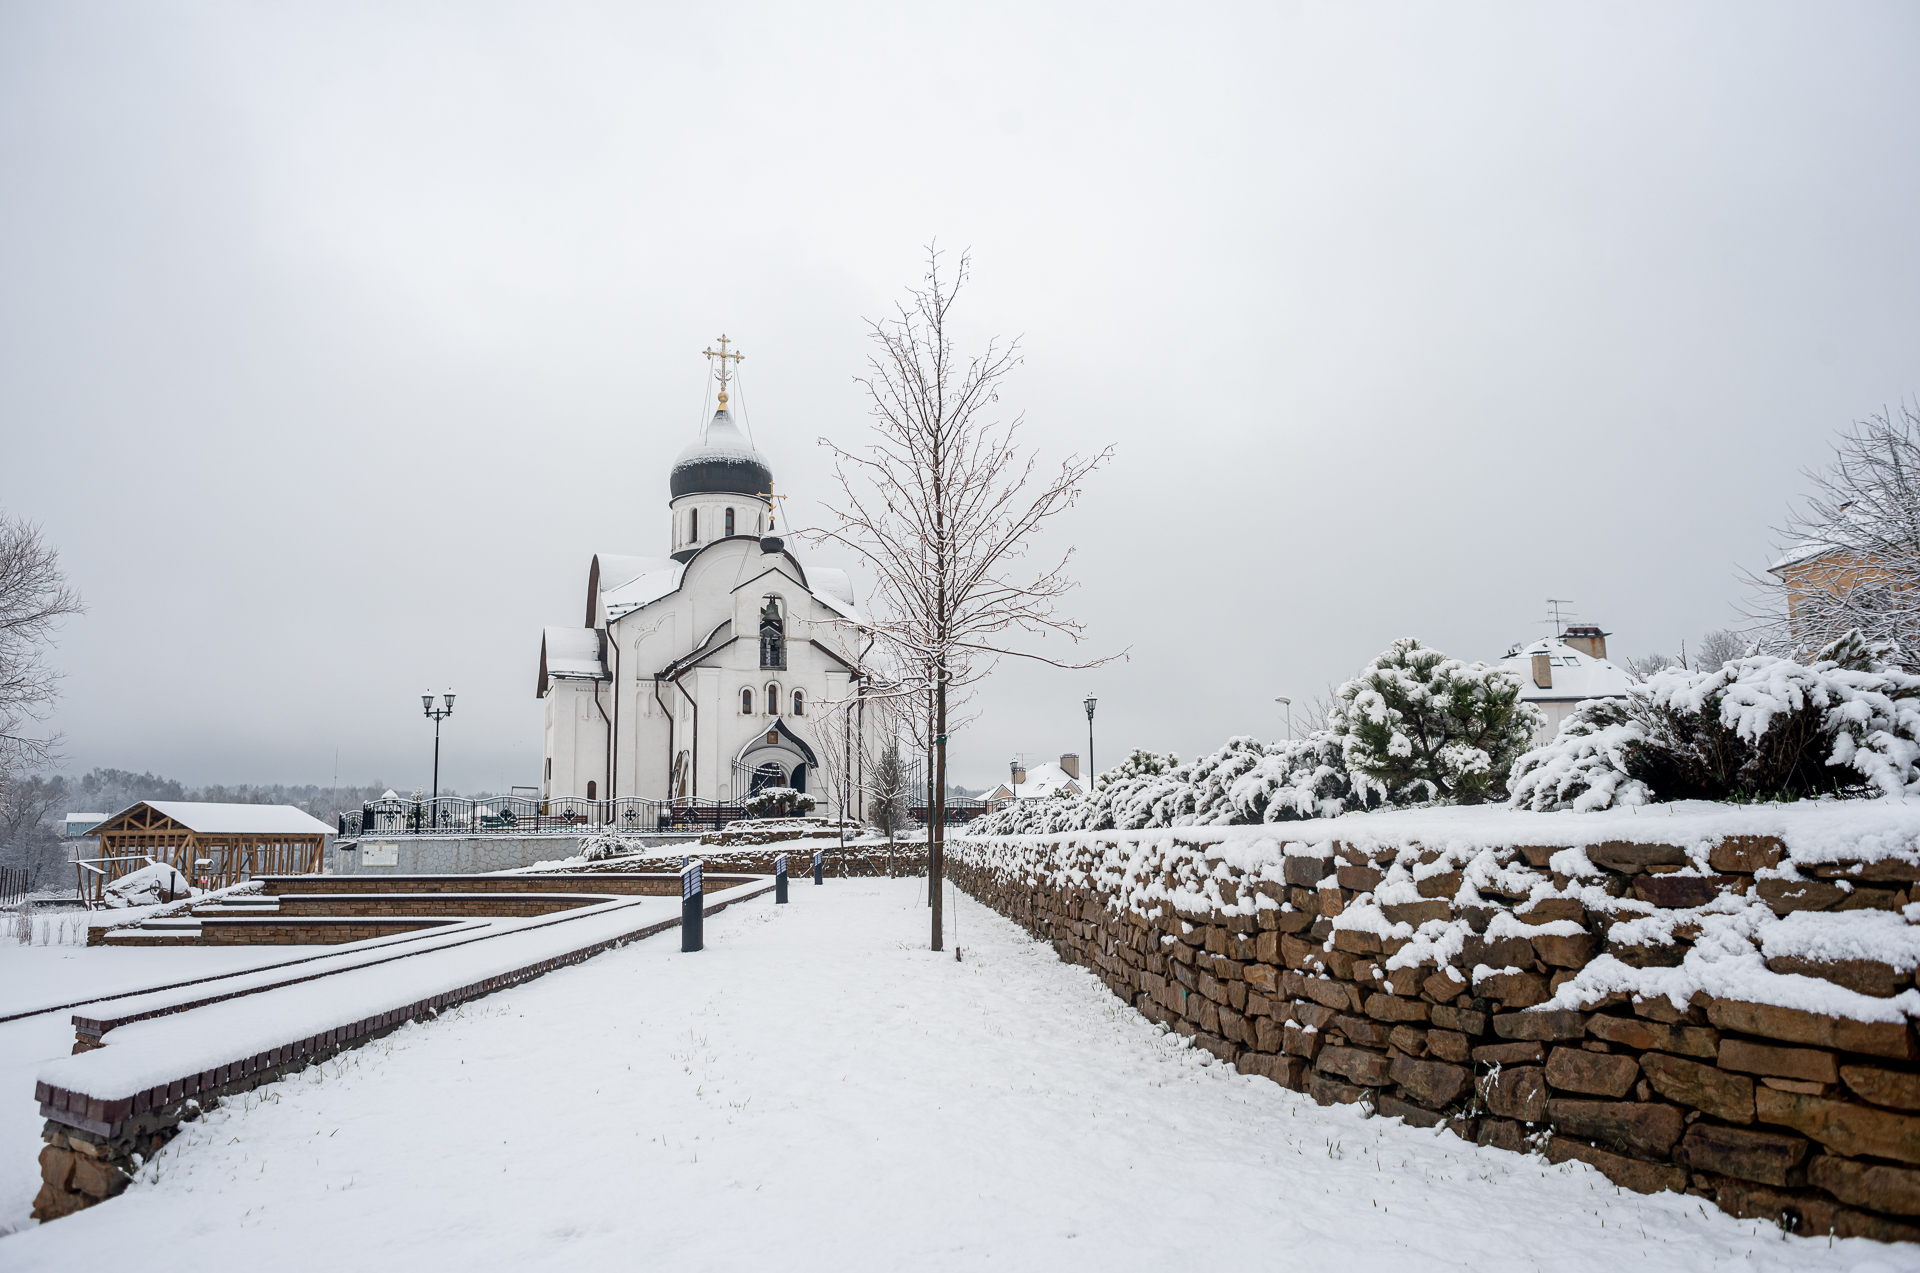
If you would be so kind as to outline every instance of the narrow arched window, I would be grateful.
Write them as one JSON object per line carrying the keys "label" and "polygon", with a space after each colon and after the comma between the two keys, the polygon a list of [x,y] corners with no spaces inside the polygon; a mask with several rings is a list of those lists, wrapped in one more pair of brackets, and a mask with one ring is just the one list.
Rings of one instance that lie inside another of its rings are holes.
{"label": "narrow arched window", "polygon": [[729,507],[725,511],[724,519],[725,531],[725,536],[732,537],[735,533],[735,510]]}
{"label": "narrow arched window", "polygon": [[689,542],[697,542],[699,538],[698,519],[698,508],[689,510]]}
{"label": "narrow arched window", "polygon": [[741,713],[749,715],[753,713],[753,691],[749,688],[742,688],[741,693]]}
{"label": "narrow arched window", "polygon": [[768,683],[765,690],[765,696],[768,714],[777,717],[780,713],[780,692],[777,683]]}
{"label": "narrow arched window", "polygon": [[804,691],[796,688],[792,693],[792,714],[796,716],[804,715]]}
{"label": "narrow arched window", "polygon": [[587,799],[591,801],[597,799],[597,782],[590,780],[587,785]]}

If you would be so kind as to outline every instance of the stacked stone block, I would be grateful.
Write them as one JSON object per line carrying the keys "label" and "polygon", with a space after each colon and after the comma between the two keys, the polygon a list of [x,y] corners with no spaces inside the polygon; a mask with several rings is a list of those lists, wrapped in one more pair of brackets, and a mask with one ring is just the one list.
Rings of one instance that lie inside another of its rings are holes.
{"label": "stacked stone block", "polygon": [[[1558,989],[1602,953],[1635,967],[1678,966],[1698,929],[1685,913],[1729,892],[1760,899],[1777,914],[1806,909],[1896,909],[1908,904],[1920,872],[1907,862],[1833,863],[1781,878],[1782,845],[1760,837],[1730,838],[1711,848],[1709,876],[1678,846],[1606,843],[1586,847],[1606,896],[1678,912],[1669,943],[1610,941],[1617,915],[1580,888],[1551,868],[1559,847],[1498,849],[1506,895],[1487,887],[1464,891],[1442,855],[1419,847],[1289,846],[1279,869],[1240,870],[1219,845],[1176,844],[1163,832],[1144,872],[1137,840],[1128,878],[1114,878],[1116,840],[1080,835],[1051,840],[962,841],[950,857],[952,875],[972,896],[1051,943],[1062,959],[1091,968],[1121,999],[1218,1058],[1325,1104],[1353,1103],[1486,1146],[1588,1163],[1626,1189],[1692,1193],[1738,1216],[1771,1219],[1794,1233],[1920,1240],[1920,1056],[1911,1022],[1862,1021],[1696,993],[1687,1005],[1615,991],[1575,1009],[1548,1005]],[[1456,956],[1389,970],[1407,940],[1334,924],[1347,908],[1372,903],[1391,863],[1425,868],[1416,897],[1380,906],[1391,925],[1466,918],[1471,933]],[[1886,998],[1915,986],[1916,972],[1869,960],[1785,961],[1773,967]]]}

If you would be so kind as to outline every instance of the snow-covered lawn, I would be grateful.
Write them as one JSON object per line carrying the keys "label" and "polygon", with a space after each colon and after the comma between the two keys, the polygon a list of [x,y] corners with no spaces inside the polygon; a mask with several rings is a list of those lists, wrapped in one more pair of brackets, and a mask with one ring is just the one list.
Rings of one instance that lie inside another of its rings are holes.
{"label": "snow-covered lawn", "polygon": [[[24,946],[0,938],[0,1017],[200,977],[214,976],[317,953],[320,948],[285,946],[168,949],[63,945]],[[57,1011],[0,1024],[0,1234],[26,1224],[40,1177],[37,1161],[43,1124],[32,1096],[36,1074],[45,1062],[69,1055],[75,1038],[70,1011]]]}
{"label": "snow-covered lawn", "polygon": [[1684,1197],[1626,1195],[1579,1163],[1557,1167],[1311,1101],[1212,1064],[1123,1007],[1090,976],[966,899],[957,908],[964,962],[924,950],[926,915],[912,880],[795,881],[790,907],[759,898],[708,920],[706,952],[684,956],[669,932],[421,1024],[216,1111],[176,1140],[121,1199],[0,1241],[0,1266],[16,1273],[127,1259],[145,1268],[557,1268],[580,1269],[1228,1268],[1419,1269],[1920,1269],[1920,1253],[1866,1242],[1786,1239],[1771,1225],[1734,1220]]}

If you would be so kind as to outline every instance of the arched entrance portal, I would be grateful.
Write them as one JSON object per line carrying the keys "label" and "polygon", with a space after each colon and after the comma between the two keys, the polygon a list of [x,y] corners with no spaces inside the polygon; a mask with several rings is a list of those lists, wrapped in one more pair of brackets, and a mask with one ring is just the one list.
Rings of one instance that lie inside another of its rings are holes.
{"label": "arched entrance portal", "polygon": [[733,789],[738,800],[771,786],[786,786],[798,791],[805,791],[815,759],[812,748],[788,728],[784,721],[776,720],[765,730],[754,735],[737,753],[733,763]]}

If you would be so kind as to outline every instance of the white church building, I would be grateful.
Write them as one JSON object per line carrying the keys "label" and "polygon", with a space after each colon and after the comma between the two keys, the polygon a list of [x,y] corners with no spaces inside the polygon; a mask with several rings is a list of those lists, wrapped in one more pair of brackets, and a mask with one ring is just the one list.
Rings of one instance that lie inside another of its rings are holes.
{"label": "white church building", "polygon": [[545,704],[542,798],[679,800],[731,804],[766,786],[790,786],[811,793],[823,814],[839,813],[837,795],[820,772],[824,717],[857,693],[863,679],[857,651],[863,646],[850,578],[844,570],[804,565],[775,532],[772,470],[730,415],[727,390],[729,354],[721,338],[718,408],[670,470],[667,556],[596,554],[588,567],[583,625],[543,629],[536,694]]}

